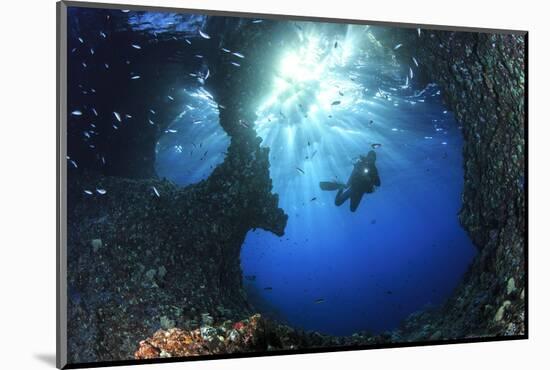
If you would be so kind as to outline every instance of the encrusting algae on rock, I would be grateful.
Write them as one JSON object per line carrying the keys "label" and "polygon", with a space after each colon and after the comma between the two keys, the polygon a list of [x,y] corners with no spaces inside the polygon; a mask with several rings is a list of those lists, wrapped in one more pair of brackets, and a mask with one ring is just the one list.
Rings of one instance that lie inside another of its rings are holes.
{"label": "encrusting algae on rock", "polygon": [[343,337],[324,335],[314,332],[306,332],[294,329],[265,318],[258,313],[240,321],[227,321],[213,326],[207,325],[191,330],[176,328],[156,331],[153,336],[139,342],[139,346],[133,357],[138,360],[171,357],[182,357],[237,353],[296,350],[302,348],[322,348],[328,346],[340,346],[363,345],[388,342],[393,338],[390,333],[373,336],[366,333],[357,333],[351,336]]}

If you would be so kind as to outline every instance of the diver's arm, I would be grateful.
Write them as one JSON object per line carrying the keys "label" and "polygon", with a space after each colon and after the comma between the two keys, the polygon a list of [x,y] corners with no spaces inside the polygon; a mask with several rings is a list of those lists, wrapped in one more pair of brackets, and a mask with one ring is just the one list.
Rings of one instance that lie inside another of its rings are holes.
{"label": "diver's arm", "polygon": [[374,184],[378,187],[382,186],[381,185],[380,177],[379,176],[378,171],[375,167],[374,170]]}
{"label": "diver's arm", "polygon": [[359,166],[356,164],[355,164],[351,174],[350,175],[347,182],[346,186],[349,187],[351,186],[352,180],[357,174],[359,171]]}

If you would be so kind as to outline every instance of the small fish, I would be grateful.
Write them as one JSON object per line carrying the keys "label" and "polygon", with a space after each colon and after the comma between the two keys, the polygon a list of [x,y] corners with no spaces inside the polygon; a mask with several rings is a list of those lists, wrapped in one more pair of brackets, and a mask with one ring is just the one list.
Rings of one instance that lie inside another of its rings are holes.
{"label": "small fish", "polygon": [[155,110],[151,109],[149,109],[150,113],[155,114],[156,114]]}
{"label": "small fish", "polygon": [[81,63],[84,68],[88,67],[86,66],[88,65],[84,62]]}
{"label": "small fish", "polygon": [[90,54],[93,55],[94,55],[95,52],[93,48],[90,48]]}
{"label": "small fish", "polygon": [[77,116],[82,116],[82,112],[79,110],[75,110],[71,112],[72,115]]}
{"label": "small fish", "polygon": [[440,143],[443,145],[447,145],[447,142],[443,141],[445,142]]}
{"label": "small fish", "polygon": [[341,101],[339,100],[335,100],[337,101],[334,101],[330,104],[333,106],[342,104],[341,103]]}
{"label": "small fish", "polygon": [[167,98],[172,101],[174,101],[174,98],[172,96],[168,95]]}
{"label": "small fish", "polygon": [[326,301],[322,298],[318,298],[320,299],[317,299],[313,302],[316,304],[320,304],[325,302]]}
{"label": "small fish", "polygon": [[383,144],[375,143],[370,146],[374,149],[377,149],[381,147],[382,145]]}
{"label": "small fish", "polygon": [[399,130],[396,128],[393,128],[390,130],[395,132]]}
{"label": "small fish", "polygon": [[242,54],[237,52],[233,52],[232,54],[237,57],[243,59],[246,57]]}
{"label": "small fish", "polygon": [[173,129],[169,129],[164,132],[168,133],[177,133],[177,130]]}
{"label": "small fish", "polygon": [[415,57],[412,57],[412,60],[416,66],[417,68],[419,65]]}
{"label": "small fish", "polygon": [[409,73],[410,71],[409,76],[410,74],[410,79],[413,79],[414,75],[412,68],[409,68]]}
{"label": "small fish", "polygon": [[206,33],[200,30],[199,29],[199,34],[202,38],[206,39],[210,39],[211,37]]}
{"label": "small fish", "polygon": [[141,50],[141,46],[137,44],[131,44],[132,47],[139,50],[140,48]]}
{"label": "small fish", "polygon": [[273,288],[269,286],[268,287],[264,287],[264,290],[269,291],[273,290]]}
{"label": "small fish", "polygon": [[394,46],[394,50],[398,50],[401,46],[402,48],[402,44],[401,43]]}
{"label": "small fish", "polygon": [[116,130],[118,130],[118,126],[117,126],[113,124],[112,127]]}
{"label": "small fish", "polygon": [[73,160],[70,160],[71,164],[75,167],[73,168],[78,168],[78,167],[77,163]]}
{"label": "small fish", "polygon": [[125,117],[127,118],[131,118],[133,117],[129,114],[125,114]]}
{"label": "small fish", "polygon": [[121,122],[121,117],[119,113],[117,112],[113,112],[113,114],[118,121]]}
{"label": "small fish", "polygon": [[317,150],[316,150],[312,153],[311,158],[312,159],[313,159],[317,153]]}
{"label": "small fish", "polygon": [[301,169],[297,167],[296,166],[296,171],[297,169],[300,173],[305,174],[305,172]]}
{"label": "small fish", "polygon": [[190,40],[186,39],[184,39],[187,44],[191,45],[192,44]]}
{"label": "small fish", "polygon": [[104,63],[105,68],[108,69],[109,69],[109,64],[108,63]]}
{"label": "small fish", "polygon": [[84,42],[84,40],[80,37],[78,37],[78,41],[83,44]]}
{"label": "small fish", "polygon": [[93,192],[89,190],[84,190],[84,193],[88,195],[93,195]]}
{"label": "small fish", "polygon": [[227,53],[228,53],[232,52],[230,50],[225,48],[221,48],[221,50]]}
{"label": "small fish", "polygon": [[235,62],[231,62],[231,64],[237,67],[238,67],[242,66],[240,64]]}
{"label": "small fish", "polygon": [[154,125],[155,123],[150,119],[148,119],[149,124]]}
{"label": "small fish", "polygon": [[107,36],[103,31],[99,31],[99,35],[103,37],[104,38],[108,37]]}
{"label": "small fish", "polygon": [[96,188],[96,192],[101,195],[105,195],[107,191],[104,189]]}
{"label": "small fish", "polygon": [[419,28],[417,28],[417,32],[419,37],[421,36],[421,29]]}
{"label": "small fish", "polygon": [[334,44],[334,48],[337,48],[338,47],[338,43],[337,40]]}
{"label": "small fish", "polygon": [[152,185],[152,189],[155,195],[160,198],[160,194],[154,185],[153,187]]}
{"label": "small fish", "polygon": [[261,19],[256,19],[258,20],[253,20],[252,23],[256,24],[261,23],[264,21]]}
{"label": "small fish", "polygon": [[140,75],[135,75],[131,77],[132,80],[136,80],[141,78]]}
{"label": "small fish", "polygon": [[204,58],[204,56],[200,54],[197,54],[193,56],[195,56],[195,57],[200,59]]}
{"label": "small fish", "polygon": [[317,200],[317,197],[313,197],[313,199],[312,197],[310,201],[314,201]]}
{"label": "small fish", "polygon": [[129,13],[131,11],[128,9],[122,9],[121,12],[125,13]]}

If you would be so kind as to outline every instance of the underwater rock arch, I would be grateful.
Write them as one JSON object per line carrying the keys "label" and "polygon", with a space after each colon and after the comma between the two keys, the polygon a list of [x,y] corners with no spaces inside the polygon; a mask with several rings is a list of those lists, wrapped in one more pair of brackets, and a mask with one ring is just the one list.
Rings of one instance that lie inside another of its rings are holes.
{"label": "underwater rock arch", "polygon": [[[260,140],[251,125],[255,117],[250,108],[263,87],[264,64],[257,73],[222,62],[212,73],[206,84],[220,105],[220,124],[231,138],[226,158],[207,179],[182,189],[167,181],[156,179],[153,171],[155,135],[145,135],[138,125],[126,128],[129,137],[140,145],[128,152],[118,150],[115,143],[106,139],[97,146],[111,147],[112,167],[100,172],[91,160],[81,159],[78,168],[70,168],[68,179],[68,227],[69,325],[69,356],[71,363],[131,359],[138,343],[160,328],[191,328],[202,322],[237,320],[251,313],[242,286],[239,255],[247,230],[260,227],[281,236],[288,216],[278,207],[278,196],[270,192],[268,148],[260,148]],[[414,55],[421,65],[424,79],[438,83],[448,104],[464,129],[464,157],[465,183],[460,221],[480,251],[463,281],[442,309],[410,316],[393,335],[401,341],[460,338],[465,336],[508,335],[524,334],[525,250],[526,217],[525,206],[525,107],[523,103],[525,74],[525,39],[521,36],[425,31],[419,37],[416,30],[404,30],[394,35],[404,46],[399,49],[398,59],[408,63]],[[250,31],[239,20],[215,19],[207,26],[214,42],[222,42],[230,48],[236,43],[249,60],[269,58],[270,25],[266,21],[261,32]],[[81,191],[91,186],[109,189],[104,196],[87,197]],[[162,129],[178,111],[168,109],[164,120],[157,122]],[[143,101],[149,98],[144,91],[135,91],[132,99]],[[227,39],[228,30],[239,30],[239,40]],[[387,35],[388,51],[395,44]]]}

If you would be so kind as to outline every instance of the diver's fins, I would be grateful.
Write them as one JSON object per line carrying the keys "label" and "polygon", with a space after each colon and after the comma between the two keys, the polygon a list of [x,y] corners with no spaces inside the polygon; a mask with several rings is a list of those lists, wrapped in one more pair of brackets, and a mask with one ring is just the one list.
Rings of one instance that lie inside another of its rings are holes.
{"label": "diver's fins", "polygon": [[321,189],[327,191],[333,191],[343,189],[346,187],[345,184],[339,183],[337,182],[323,181],[319,183]]}

